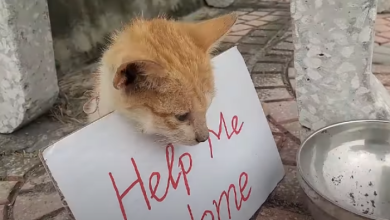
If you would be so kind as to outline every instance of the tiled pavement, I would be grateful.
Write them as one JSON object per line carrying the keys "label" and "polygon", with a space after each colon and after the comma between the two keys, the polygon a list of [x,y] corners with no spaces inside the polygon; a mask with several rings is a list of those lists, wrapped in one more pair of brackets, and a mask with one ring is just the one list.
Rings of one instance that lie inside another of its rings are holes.
{"label": "tiled pavement", "polygon": [[[303,196],[295,177],[296,171],[295,155],[300,143],[299,138],[299,131],[300,127],[297,117],[297,110],[295,98],[295,75],[292,66],[293,50],[289,18],[289,9],[287,3],[278,4],[276,8],[269,7],[265,9],[255,9],[248,4],[247,8],[243,3],[237,10],[240,15],[238,24],[234,27],[232,32],[221,45],[221,51],[236,45],[243,55],[251,71],[251,75],[259,97],[272,110],[268,118],[276,143],[286,170],[287,175],[271,195],[255,219],[260,220],[308,220],[312,219],[309,215],[304,205]],[[0,162],[0,220],[68,220],[72,219],[62,205],[61,198],[55,190],[48,177],[35,154],[20,153],[3,156]],[[373,70],[382,83],[390,90],[390,66],[376,65]],[[78,73],[84,80],[78,80],[84,92],[90,85],[88,80],[91,70]],[[69,83],[71,79],[59,79],[63,90],[79,86]],[[71,101],[80,93],[65,91]],[[378,36],[385,38],[386,31],[378,30]],[[381,44],[390,44],[390,34],[389,41]],[[79,108],[74,115],[79,115]],[[81,115],[77,120],[83,121]],[[379,17],[381,21],[386,18]]]}
{"label": "tiled pavement", "polygon": [[376,35],[375,38],[374,52],[373,61],[374,63],[390,65],[390,14],[385,14],[381,15],[378,15],[375,24]]}

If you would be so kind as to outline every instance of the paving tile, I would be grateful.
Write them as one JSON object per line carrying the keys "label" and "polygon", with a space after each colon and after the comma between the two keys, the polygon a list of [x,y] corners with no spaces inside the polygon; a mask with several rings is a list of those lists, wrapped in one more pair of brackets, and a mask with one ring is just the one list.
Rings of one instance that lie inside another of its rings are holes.
{"label": "paving tile", "polygon": [[252,20],[245,23],[245,24],[257,27],[262,26],[267,24],[268,22],[260,20]]}
{"label": "paving tile", "polygon": [[271,14],[273,15],[280,16],[284,16],[288,17],[292,15],[291,14],[289,11],[276,11]]}
{"label": "paving tile", "polygon": [[296,121],[294,122],[282,124],[280,125],[284,128],[290,133],[294,136],[299,139],[300,138],[300,134],[301,126],[299,122],[300,121]]}
{"label": "paving tile", "polygon": [[249,29],[247,30],[245,30],[233,32],[229,33],[229,35],[236,36],[244,36],[248,34],[251,30]]}
{"label": "paving tile", "polygon": [[[292,98],[291,96],[285,88],[274,88],[272,89],[257,89],[257,93],[260,100],[263,101],[271,101],[283,99],[287,99]],[[276,109],[271,108],[269,108],[274,110],[272,111],[271,112],[271,116]],[[272,103],[267,103],[267,106],[271,106]]]}
{"label": "paving tile", "polygon": [[255,20],[259,18],[259,16],[253,15],[242,15],[244,16],[240,16],[239,19],[241,19],[247,21]]}
{"label": "paving tile", "polygon": [[227,35],[229,36],[225,36],[222,41],[225,42],[234,43],[238,42],[241,38],[243,36],[231,36]]}
{"label": "paving tile", "polygon": [[267,38],[261,37],[254,37],[246,36],[242,38],[241,42],[243,43],[254,44],[265,45],[267,42]]}
{"label": "paving tile", "polygon": [[378,18],[375,20],[375,24],[378,25],[384,25],[389,24],[389,21],[387,19],[383,18]]}
{"label": "paving tile", "polygon": [[296,93],[296,80],[294,79],[290,79],[290,82],[293,92]]}
{"label": "paving tile", "polygon": [[387,86],[390,86],[390,75],[378,74],[376,76],[379,81],[383,84]]}
{"label": "paving tile", "polygon": [[293,101],[285,101],[277,102],[267,103],[267,105],[270,109],[274,109],[271,111],[270,115],[276,122],[280,123],[284,121],[289,121],[298,118],[298,113],[297,104],[295,100]]}
{"label": "paving tile", "polygon": [[[269,126],[272,132],[278,133],[282,133],[281,132],[274,124],[269,121],[268,122]],[[267,105],[267,103],[264,104]]]}
{"label": "paving tile", "polygon": [[268,201],[270,203],[279,207],[288,207],[292,209],[297,212],[307,214],[309,213],[306,207],[305,197],[304,193],[299,184],[297,177],[297,170],[295,166],[290,166],[286,165],[284,166],[286,175],[271,194]]}
{"label": "paving tile", "polygon": [[266,21],[275,21],[280,19],[281,17],[280,16],[268,15],[266,16],[261,18],[261,20]]}
{"label": "paving tile", "polygon": [[268,38],[275,35],[278,32],[273,30],[268,30],[258,29],[260,30],[255,30],[252,32],[251,32],[250,36],[261,37],[268,37]]}
{"label": "paving tile", "polygon": [[249,13],[252,15],[261,16],[265,16],[269,14],[270,14],[270,12],[260,11],[256,11]]}
{"label": "paving tile", "polygon": [[376,34],[375,39],[375,43],[382,44],[389,42],[390,40],[386,38],[380,37],[382,36],[377,36]]}
{"label": "paving tile", "polygon": [[239,11],[246,12],[248,13],[254,11],[254,9],[252,8],[240,8]]}
{"label": "paving tile", "polygon": [[279,148],[278,144],[283,137],[282,135],[275,135],[274,133],[273,138],[274,136],[274,140],[278,150],[279,150]]}
{"label": "paving tile", "polygon": [[236,14],[240,16],[240,15],[244,15],[248,13],[249,12],[243,11],[235,11]]}
{"label": "paving tile", "polygon": [[11,192],[15,185],[16,185],[17,181],[1,181],[0,184],[0,205],[4,205],[9,203],[10,201],[9,202],[8,198]]}
{"label": "paving tile", "polygon": [[390,66],[386,65],[373,65],[372,68],[373,73],[376,74],[390,74]]}
{"label": "paving tile", "polygon": [[296,166],[296,159],[297,153],[299,149],[300,145],[293,140],[289,137],[285,136],[279,143],[278,145],[280,157],[281,157],[283,164],[288,165]]}
{"label": "paving tile", "polygon": [[288,68],[288,77],[291,78],[295,78],[296,77],[296,73],[294,68],[293,67],[289,67],[291,68]]}
{"label": "paving tile", "polygon": [[216,50],[220,53],[227,50],[228,49],[234,46],[235,45],[234,43],[222,42],[221,42],[218,47],[218,50]]}
{"label": "paving tile", "polygon": [[285,86],[281,75],[279,74],[252,74],[252,78],[253,82],[256,87],[261,87],[278,86]]}
{"label": "paving tile", "polygon": [[269,24],[262,26],[261,29],[266,30],[277,30],[277,31],[281,29],[284,25],[280,24],[270,23]]}
{"label": "paving tile", "polygon": [[237,47],[240,52],[244,54],[253,54],[257,52],[258,52],[264,48],[264,45],[249,44],[245,44],[241,43],[243,44],[238,44]]}
{"label": "paving tile", "polygon": [[251,55],[249,54],[242,54],[242,55],[244,59],[245,63],[248,63],[248,61],[251,57]]}
{"label": "paving tile", "polygon": [[380,32],[389,31],[390,29],[390,27],[386,25],[380,24],[375,24],[375,30],[377,33]]}
{"label": "paving tile", "polygon": [[257,63],[254,68],[254,72],[261,73],[281,73],[283,69],[284,65],[279,63]]}
{"label": "paving tile", "polygon": [[389,26],[389,30],[383,32],[377,33],[378,36],[388,39],[390,39],[390,28]]}
{"label": "paving tile", "polygon": [[248,25],[242,24],[237,24],[232,27],[231,31],[239,31],[243,30],[252,29],[253,27]]}
{"label": "paving tile", "polygon": [[69,215],[67,211],[66,212],[65,210],[61,212],[52,219],[55,220],[74,220],[74,218],[73,218]]}
{"label": "paving tile", "polygon": [[30,191],[37,187],[46,185],[46,187],[50,187],[45,189],[46,191],[50,190],[51,191],[55,191],[54,185],[52,185],[52,182],[50,177],[42,165],[32,172],[32,173],[26,181],[24,185],[21,187],[20,192],[22,193],[28,191]]}
{"label": "paving tile", "polygon": [[280,209],[281,208],[273,208],[263,207],[260,212],[256,220],[313,220],[313,218],[309,216],[296,213]]}
{"label": "paving tile", "polygon": [[25,174],[35,166],[39,164],[40,162],[39,158],[37,157],[26,157],[22,155],[17,154],[13,154],[9,156],[2,157],[2,167],[0,167],[0,175],[6,175],[4,176],[0,176],[0,179],[14,180],[18,180],[22,179]]}
{"label": "paving tile", "polygon": [[280,55],[287,56],[291,56],[293,55],[293,51],[279,50],[273,50],[275,49],[268,51],[267,55]]}
{"label": "paving tile", "polygon": [[293,43],[293,38],[291,37],[289,37],[285,39],[284,42]]}
{"label": "paving tile", "polygon": [[286,42],[281,42],[279,43],[273,47],[273,49],[278,50],[282,50],[293,51],[294,49],[294,45],[292,43]]}
{"label": "paving tile", "polygon": [[4,214],[5,206],[4,205],[0,205],[0,220],[4,220]]}
{"label": "paving tile", "polygon": [[278,63],[284,65],[288,64],[286,63],[292,58],[285,56],[279,56],[271,55],[268,55],[260,57],[257,61],[260,63]]}
{"label": "paving tile", "polygon": [[63,207],[59,194],[55,192],[49,193],[45,193],[36,192],[32,193],[24,194],[18,196],[15,202],[13,212],[15,220],[27,220],[36,219],[59,209]]}

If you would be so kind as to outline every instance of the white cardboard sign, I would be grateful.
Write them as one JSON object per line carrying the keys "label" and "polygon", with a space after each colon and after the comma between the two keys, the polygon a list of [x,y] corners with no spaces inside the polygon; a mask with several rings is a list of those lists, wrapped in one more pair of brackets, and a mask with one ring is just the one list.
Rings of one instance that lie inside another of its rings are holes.
{"label": "white cardboard sign", "polygon": [[213,59],[217,93],[207,114],[208,125],[211,133],[209,141],[192,147],[180,146],[161,146],[144,136],[135,133],[130,124],[125,122],[121,116],[115,112],[66,137],[44,150],[41,156],[47,168],[62,194],[74,216],[78,220],[147,220],[152,219],[175,220],[245,220],[250,218],[264,202],[285,174],[274,140],[243,58],[236,48],[232,48]]}

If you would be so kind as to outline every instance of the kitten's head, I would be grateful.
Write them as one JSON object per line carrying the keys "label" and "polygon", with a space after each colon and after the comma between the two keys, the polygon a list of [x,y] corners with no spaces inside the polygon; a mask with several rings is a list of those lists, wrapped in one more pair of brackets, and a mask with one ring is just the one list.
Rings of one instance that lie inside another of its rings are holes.
{"label": "kitten's head", "polygon": [[164,141],[186,145],[195,145],[208,139],[209,133],[206,121],[206,112],[214,96],[214,80],[210,53],[216,45],[227,33],[234,24],[237,18],[233,13],[213,19],[196,23],[175,22],[162,18],[147,20],[136,20],[115,35],[112,43],[105,53],[102,60],[103,64],[112,74],[112,86],[117,95],[115,99],[117,110],[137,123],[141,130],[146,133],[160,135]]}

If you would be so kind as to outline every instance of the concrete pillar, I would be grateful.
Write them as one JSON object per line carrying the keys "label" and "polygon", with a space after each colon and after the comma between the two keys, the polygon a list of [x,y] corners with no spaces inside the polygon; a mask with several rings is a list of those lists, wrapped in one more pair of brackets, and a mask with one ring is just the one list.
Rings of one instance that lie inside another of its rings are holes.
{"label": "concrete pillar", "polygon": [[373,51],[374,23],[376,16],[376,1],[370,0],[292,0],[291,7],[293,22],[293,34],[295,50],[294,65],[297,75],[296,90],[300,124],[312,131],[333,123],[356,119],[390,119],[390,96],[383,86],[371,72]]}
{"label": "concrete pillar", "polygon": [[0,66],[1,70],[0,75],[0,133],[11,133],[22,126],[31,121],[45,112],[53,105],[58,95],[59,90],[55,68],[51,31],[47,4],[47,0],[0,0]]}

